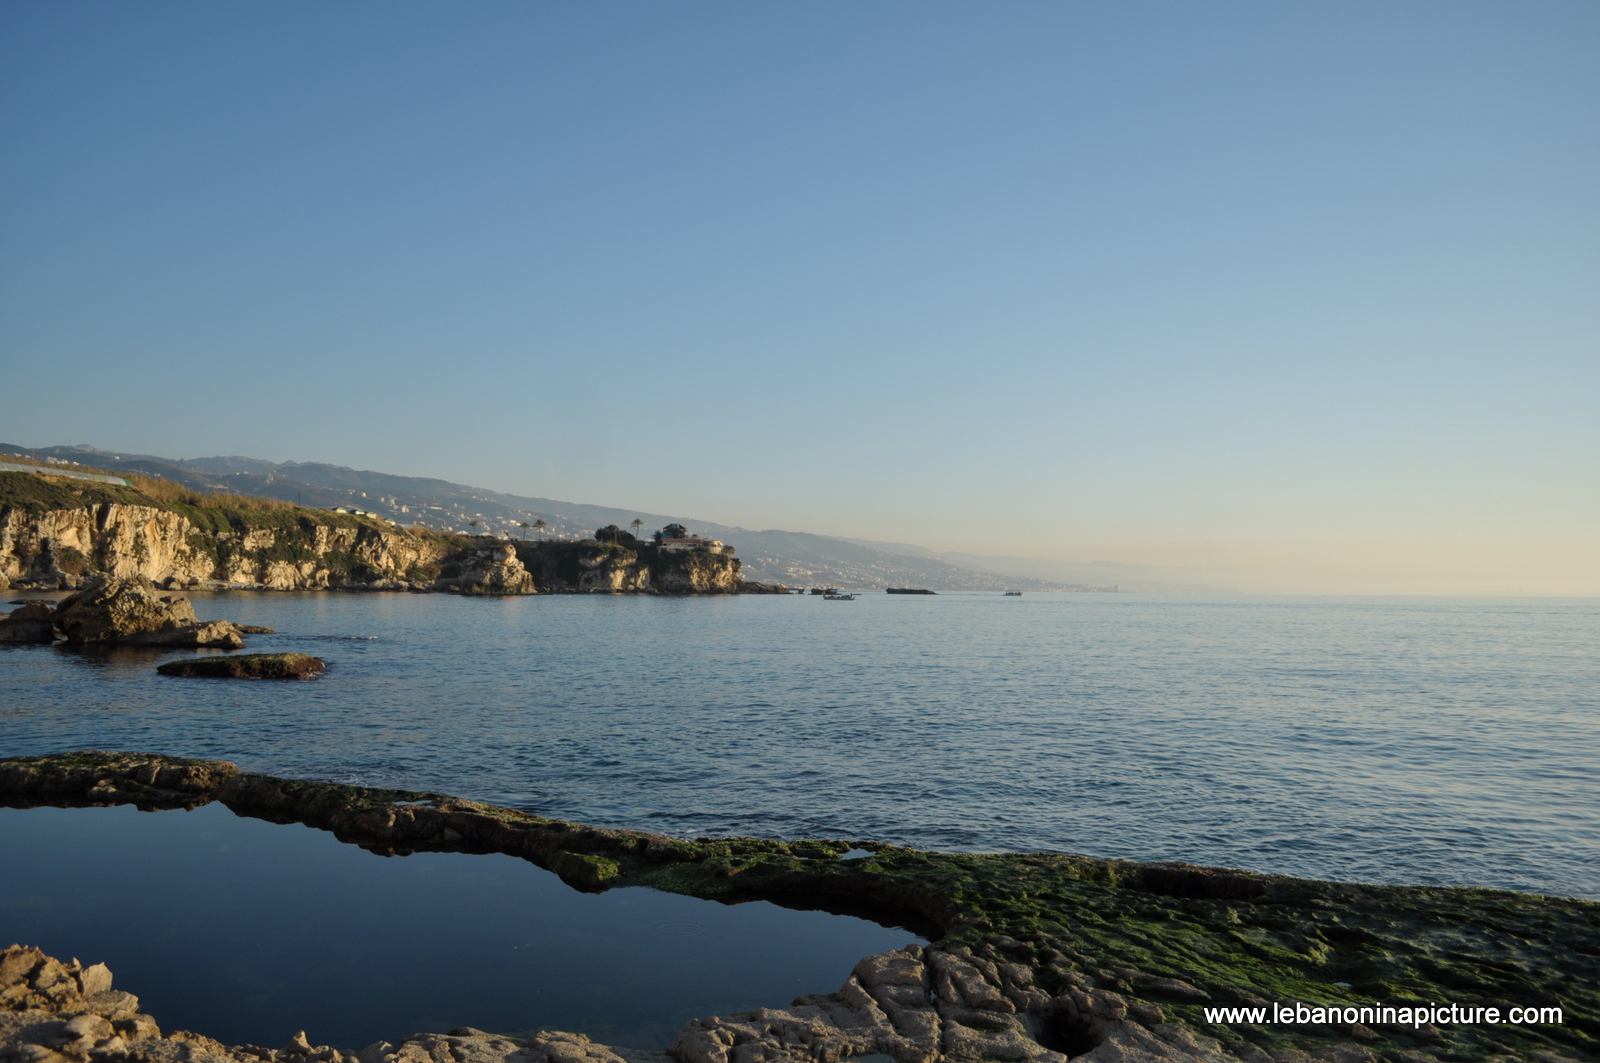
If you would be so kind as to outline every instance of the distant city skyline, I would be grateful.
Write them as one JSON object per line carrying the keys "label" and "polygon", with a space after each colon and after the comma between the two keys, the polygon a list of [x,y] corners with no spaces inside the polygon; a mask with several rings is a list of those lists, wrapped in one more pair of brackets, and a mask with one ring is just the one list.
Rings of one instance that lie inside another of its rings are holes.
{"label": "distant city skyline", "polygon": [[1117,5],[978,4],[606,7],[22,2],[0,11],[0,240],[0,439],[32,448],[72,442],[157,454],[318,461],[584,503],[990,555],[1159,566],[1211,585],[1284,593],[1600,594],[1600,132],[1600,9],[1583,4]]}

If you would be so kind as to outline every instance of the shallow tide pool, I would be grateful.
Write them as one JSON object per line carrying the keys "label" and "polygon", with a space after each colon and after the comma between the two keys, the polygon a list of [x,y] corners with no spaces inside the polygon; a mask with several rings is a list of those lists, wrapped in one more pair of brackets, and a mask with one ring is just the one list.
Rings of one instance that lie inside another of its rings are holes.
{"label": "shallow tide pool", "polygon": [[522,1035],[543,1027],[585,1033],[606,1044],[663,1049],[688,1018],[788,1003],[798,994],[836,991],[860,957],[926,938],[858,917],[789,909],[763,901],[726,905],[634,887],[587,895],[570,889],[550,872],[510,856],[426,853],[380,857],[311,828],[244,818],[215,803],[192,811],[137,812],[133,807],[0,809],[0,845],[8,870],[0,879],[0,944],[26,942],[59,957],[109,965],[119,988],[135,993],[164,1030],[189,1029],[228,1042],[278,1047],[303,1028],[314,1043],[356,1049],[374,1041],[463,1026]]}

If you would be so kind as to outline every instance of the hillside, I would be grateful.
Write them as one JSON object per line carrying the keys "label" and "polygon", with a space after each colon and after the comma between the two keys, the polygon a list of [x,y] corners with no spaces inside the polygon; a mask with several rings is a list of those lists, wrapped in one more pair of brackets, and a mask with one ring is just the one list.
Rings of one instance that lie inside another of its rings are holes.
{"label": "hillside", "polygon": [[[796,586],[834,586],[859,589],[912,586],[951,591],[1066,591],[1109,590],[1111,585],[996,572],[935,557],[917,557],[828,536],[777,530],[758,531],[674,514],[650,513],[536,497],[517,496],[441,480],[353,469],[322,463],[276,463],[245,457],[174,459],[79,447],[28,448],[0,443],[0,458],[7,454],[90,465],[116,474],[158,476],[197,490],[230,492],[281,500],[317,509],[354,508],[406,525],[420,525],[442,533],[479,533],[533,540],[544,538],[575,540],[589,536],[595,528],[613,524],[626,528],[637,518],[650,530],[672,523],[684,524],[696,533],[726,541],[738,549],[744,579]],[[542,533],[530,527],[541,519],[546,525]]]}

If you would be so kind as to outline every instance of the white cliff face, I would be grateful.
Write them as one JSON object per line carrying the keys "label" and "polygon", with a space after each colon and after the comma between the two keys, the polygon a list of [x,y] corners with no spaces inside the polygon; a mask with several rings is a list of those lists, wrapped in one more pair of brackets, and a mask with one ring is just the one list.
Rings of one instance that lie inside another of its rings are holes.
{"label": "white cliff face", "polygon": [[431,581],[431,574],[417,571],[437,561],[450,547],[435,540],[365,526],[323,526],[303,522],[281,527],[216,530],[198,528],[182,513],[146,506],[105,503],[30,513],[18,507],[0,511],[0,587],[14,585],[61,589],[78,587],[87,575],[103,574],[120,578],[140,577],[165,586],[290,590],[324,589],[331,586],[387,584],[409,587],[415,575]]}

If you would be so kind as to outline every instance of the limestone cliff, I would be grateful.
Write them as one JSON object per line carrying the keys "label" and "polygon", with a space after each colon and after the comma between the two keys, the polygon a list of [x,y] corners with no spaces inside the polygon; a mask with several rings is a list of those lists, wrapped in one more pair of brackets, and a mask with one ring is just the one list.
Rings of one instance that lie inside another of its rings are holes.
{"label": "limestone cliff", "polygon": [[741,562],[730,554],[697,550],[673,553],[627,535],[619,541],[554,541],[513,543],[487,537],[450,536],[396,526],[377,518],[226,496],[184,500],[157,499],[136,488],[4,471],[0,476],[0,588],[74,590],[93,577],[141,578],[165,588],[287,590],[345,589],[439,591],[468,594],[605,593],[724,594],[751,590],[740,578]]}
{"label": "limestone cliff", "polygon": [[516,544],[517,555],[542,593],[615,593],[716,594],[740,592],[740,560],[728,554],[712,554],[701,551],[675,553],[660,550],[655,544],[630,538],[620,542],[581,541],[529,542]]}
{"label": "limestone cliff", "polygon": [[26,473],[0,473],[0,586],[70,590],[97,573],[120,578],[140,577],[166,587],[293,590],[357,587],[385,589],[430,589],[440,561],[465,547],[463,542],[394,527],[372,518],[282,506],[270,508],[207,508],[156,501],[135,489],[46,479]]}

